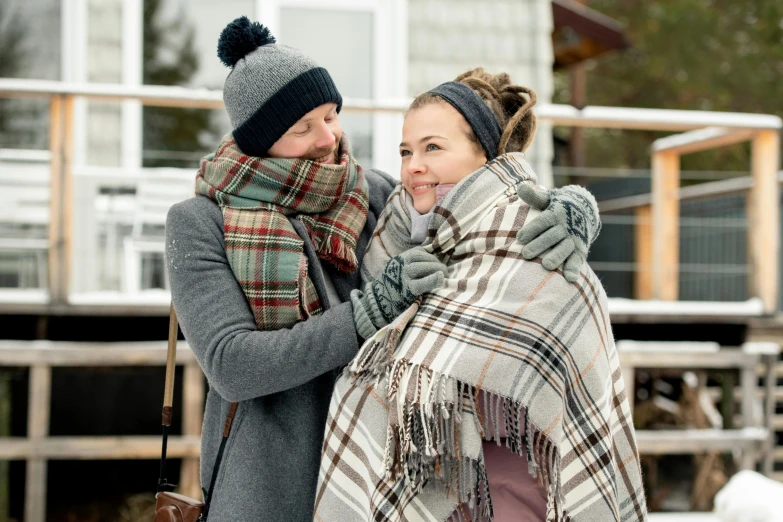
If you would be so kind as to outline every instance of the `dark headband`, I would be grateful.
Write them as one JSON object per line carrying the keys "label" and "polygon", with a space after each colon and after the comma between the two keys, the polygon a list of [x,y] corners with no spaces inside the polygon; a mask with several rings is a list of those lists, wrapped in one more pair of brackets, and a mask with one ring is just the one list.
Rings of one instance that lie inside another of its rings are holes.
{"label": "dark headband", "polygon": [[485,151],[488,161],[498,156],[498,149],[502,133],[500,125],[492,111],[478,94],[466,85],[455,81],[441,84],[428,92],[437,95],[453,106],[467,121]]}

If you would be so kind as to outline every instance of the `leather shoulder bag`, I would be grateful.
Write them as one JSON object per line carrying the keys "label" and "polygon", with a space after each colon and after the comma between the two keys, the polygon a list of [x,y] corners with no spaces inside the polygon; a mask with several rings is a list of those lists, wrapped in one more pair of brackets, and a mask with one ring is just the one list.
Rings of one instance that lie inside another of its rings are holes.
{"label": "leather shoulder bag", "polygon": [[213,493],[225,446],[230,433],[232,423],[238,406],[237,402],[231,403],[224,426],[223,435],[219,448],[210,483],[209,491],[204,491],[207,500],[204,502],[173,492],[177,485],[168,483],[166,477],[166,458],[168,433],[171,424],[177,340],[178,332],[178,320],[172,303],[170,307],[170,318],[166,367],[166,376],[162,416],[163,437],[159,479],[157,489],[154,522],[206,522]]}

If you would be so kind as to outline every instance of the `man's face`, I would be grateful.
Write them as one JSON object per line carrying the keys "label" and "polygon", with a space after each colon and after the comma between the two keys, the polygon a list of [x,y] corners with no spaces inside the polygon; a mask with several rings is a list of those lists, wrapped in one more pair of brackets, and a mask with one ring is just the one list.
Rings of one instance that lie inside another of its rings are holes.
{"label": "man's face", "polygon": [[268,151],[269,157],[282,158],[298,158],[311,160],[320,163],[334,164],[338,162],[339,147],[342,131],[337,112],[337,105],[332,103],[319,106],[307,113],[292,126]]}

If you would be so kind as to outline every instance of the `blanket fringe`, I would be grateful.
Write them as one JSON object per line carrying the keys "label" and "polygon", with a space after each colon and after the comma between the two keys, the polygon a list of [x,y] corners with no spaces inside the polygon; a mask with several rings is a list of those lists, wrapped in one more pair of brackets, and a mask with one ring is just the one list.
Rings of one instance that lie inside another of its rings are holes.
{"label": "blanket fringe", "polygon": [[527,459],[529,473],[547,489],[547,522],[562,522],[568,519],[562,511],[564,503],[559,471],[560,457],[557,445],[529,420],[526,406],[515,400],[484,390],[483,417],[478,404],[482,389],[402,359],[393,359],[389,348],[396,346],[402,328],[388,327],[363,348],[346,371],[357,382],[376,385],[382,378],[387,377],[387,395],[390,411],[384,459],[386,479],[403,480],[406,487],[417,495],[427,483],[436,480],[444,486],[448,495],[455,494],[457,502],[464,512],[452,516],[463,517],[470,513],[472,522],[490,522],[493,515],[492,504],[483,456],[475,459],[463,455],[460,445],[461,424],[465,419],[474,418],[483,440],[494,440],[501,445],[499,426],[506,427],[505,445],[514,453]]}

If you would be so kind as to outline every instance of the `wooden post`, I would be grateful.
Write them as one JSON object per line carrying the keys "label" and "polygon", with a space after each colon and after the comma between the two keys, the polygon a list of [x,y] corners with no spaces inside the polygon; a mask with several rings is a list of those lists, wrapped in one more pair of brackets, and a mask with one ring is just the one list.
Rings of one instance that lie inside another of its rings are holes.
{"label": "wooden post", "polygon": [[679,226],[679,201],[678,197],[680,170],[680,157],[678,153],[669,151],[654,151],[652,157],[652,257],[654,261],[651,266],[653,287],[652,292],[653,298],[673,301],[678,299]]}
{"label": "wooden post", "polygon": [[632,416],[633,415],[635,398],[635,367],[627,364],[622,364],[622,374],[628,402]]}
{"label": "wooden post", "polygon": [[[10,375],[6,372],[0,372],[0,437],[9,437],[11,424],[11,407],[12,403],[10,379]],[[8,522],[10,515],[10,466],[8,461],[0,461],[0,522]]]}
{"label": "wooden post", "polygon": [[653,263],[653,257],[652,214],[650,205],[646,205],[635,208],[635,230],[634,234],[635,248],[635,260],[636,268],[634,280],[634,299],[647,300],[652,299],[653,295],[652,267]]}
{"label": "wooden post", "polygon": [[[758,379],[755,365],[743,367],[740,371],[740,382],[742,401],[741,407],[742,425],[743,429],[756,425],[753,414],[754,402],[756,398],[756,394]],[[751,451],[746,450],[742,452],[740,465],[741,469],[748,469],[755,470],[756,455]]]}
{"label": "wooden post", "polygon": [[[200,436],[202,426],[205,394],[204,387],[204,378],[200,367],[194,363],[184,365],[183,388],[183,436]],[[182,462],[180,484],[181,493],[194,498],[200,498],[202,495],[200,481],[199,458],[184,458]]]}
{"label": "wooden post", "polygon": [[[570,104],[579,109],[585,108],[586,92],[586,70],[583,63],[579,63],[570,67],[569,74],[571,97]],[[584,134],[584,128],[574,125],[571,129],[570,142],[569,144],[571,165],[580,169],[584,168],[586,164],[586,152]],[[585,180],[581,172],[577,178],[571,180],[572,183],[579,184],[584,184]]]}
{"label": "wooden post", "polygon": [[765,410],[764,415],[764,427],[769,431],[769,436],[765,445],[762,466],[762,473],[766,476],[771,478],[774,470],[774,457],[773,452],[776,441],[776,435],[773,422],[776,406],[775,392],[776,388],[776,367],[778,355],[770,355],[768,354],[763,356],[766,372],[765,376],[764,403]]}
{"label": "wooden post", "polygon": [[50,110],[50,142],[51,160],[50,195],[49,252],[49,290],[51,302],[64,305],[68,301],[71,249],[71,220],[73,204],[71,157],[73,146],[73,96],[56,95],[51,97]]}
{"label": "wooden post", "polygon": [[751,296],[762,298],[765,313],[772,314],[778,310],[778,264],[780,245],[779,203],[780,193],[778,185],[779,156],[780,138],[776,130],[759,131],[752,139],[752,175],[755,181],[747,199],[748,233],[748,255],[750,267],[750,285]]}
{"label": "wooden post", "polygon": [[723,371],[721,385],[722,394],[721,401],[721,414],[723,421],[723,429],[725,430],[734,429],[735,405],[735,397],[734,393],[735,389],[735,372],[731,369]]}
{"label": "wooden post", "polygon": [[[44,365],[34,365],[30,367],[28,417],[28,438],[34,450],[40,447],[43,439],[47,437],[49,429],[51,388],[51,367]],[[47,463],[45,457],[35,456],[30,456],[27,461],[25,499],[25,522],[42,522],[46,521]]]}

